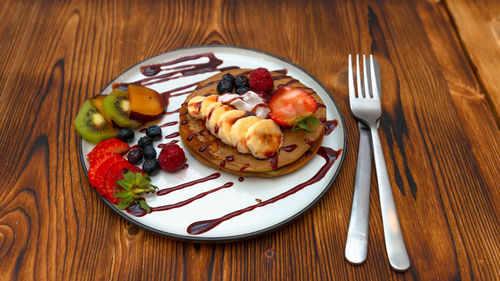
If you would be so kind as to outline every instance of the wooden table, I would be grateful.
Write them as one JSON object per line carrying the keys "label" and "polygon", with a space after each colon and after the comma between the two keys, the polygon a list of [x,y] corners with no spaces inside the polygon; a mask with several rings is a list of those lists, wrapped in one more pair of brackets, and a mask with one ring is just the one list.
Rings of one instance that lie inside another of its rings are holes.
{"label": "wooden table", "polygon": [[[3,0],[0,6],[0,179],[0,280],[447,280],[500,280],[500,199],[499,195],[500,169],[500,78],[500,2],[483,0],[473,1],[219,1],[29,1]],[[237,45],[266,51],[295,62],[317,78],[332,92],[346,120],[348,144],[342,170],[330,190],[312,209],[292,223],[272,233],[244,241],[218,244],[200,244],[176,241],[138,228],[116,215],[90,187],[79,161],[78,137],[71,123],[84,100],[100,92],[108,82],[132,65],[151,56],[181,47],[211,44]],[[401,223],[412,265],[406,273],[396,273],[390,269],[385,251],[376,179],[372,174],[369,249],[367,263],[357,266],[347,263],[343,256],[352,198],[358,136],[356,122],[350,113],[347,88],[347,57],[348,53],[373,53],[380,62],[383,80],[383,115],[380,132]]]}

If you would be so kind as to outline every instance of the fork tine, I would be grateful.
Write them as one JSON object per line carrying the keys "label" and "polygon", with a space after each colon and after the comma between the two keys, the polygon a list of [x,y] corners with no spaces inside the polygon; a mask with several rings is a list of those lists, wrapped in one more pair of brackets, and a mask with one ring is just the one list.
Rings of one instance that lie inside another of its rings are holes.
{"label": "fork tine", "polygon": [[370,64],[371,80],[372,92],[373,98],[378,99],[380,99],[379,90],[378,92],[378,87],[375,74],[374,66],[373,55],[370,55]]}
{"label": "fork tine", "polygon": [[366,64],[367,66],[367,61],[364,54],[363,55],[363,68],[364,92],[364,97],[367,98],[371,98],[371,96],[368,82],[367,69]]}
{"label": "fork tine", "polygon": [[353,75],[352,64],[351,54],[349,54],[348,73],[349,94],[349,96],[350,101],[352,101],[355,97],[355,92]]}
{"label": "fork tine", "polygon": [[357,86],[358,90],[357,92],[358,98],[360,98],[364,97],[361,85],[361,83],[360,76],[361,78],[360,72],[359,59],[359,55],[356,55],[356,62],[357,66],[356,68],[357,74],[356,73],[357,82]]}

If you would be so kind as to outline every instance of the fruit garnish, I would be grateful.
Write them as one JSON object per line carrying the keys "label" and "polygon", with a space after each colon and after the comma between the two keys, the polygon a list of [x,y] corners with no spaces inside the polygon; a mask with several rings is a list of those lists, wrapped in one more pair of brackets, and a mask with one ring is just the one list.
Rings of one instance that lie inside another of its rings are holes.
{"label": "fruit garnish", "polygon": [[90,165],[92,166],[97,158],[106,153],[112,153],[123,154],[129,150],[130,146],[126,143],[116,138],[112,138],[101,142],[94,147],[87,155],[87,159]]}
{"label": "fruit garnish", "polygon": [[140,169],[136,167],[129,163],[120,162],[110,168],[105,174],[103,184],[101,188],[97,190],[100,194],[113,204],[117,204],[119,202],[119,198],[112,195],[115,193],[121,191],[120,187],[115,183],[123,178],[123,174],[130,170],[131,171],[140,171]]}
{"label": "fruit garnish", "polygon": [[133,130],[125,127],[126,128],[121,128],[119,129],[117,134],[117,138],[125,142],[129,142],[134,139],[135,134]]}
{"label": "fruit garnish", "polygon": [[113,127],[92,103],[90,100],[86,100],[80,109],[73,123],[76,130],[82,138],[90,142],[97,143],[102,141],[116,136],[118,129],[114,128]]}
{"label": "fruit garnish", "polygon": [[295,131],[303,129],[310,133],[311,126],[318,126],[319,122],[316,117],[312,116],[318,107],[314,98],[308,93],[303,90],[303,89],[291,86],[284,86],[276,90],[270,100],[269,105],[270,110],[269,117],[281,126],[289,127],[293,127]]}
{"label": "fruit garnish", "polygon": [[94,186],[98,191],[102,189],[103,187],[105,177],[107,173],[112,166],[119,165],[124,165],[129,164],[124,158],[118,155],[111,157],[106,160],[100,165],[98,167],[96,170],[95,175],[95,186]]}
{"label": "fruit garnish", "polygon": [[127,90],[130,103],[130,118],[136,120],[147,122],[156,120],[163,116],[165,109],[167,105],[165,101],[164,97],[157,92],[149,88],[144,87],[139,85],[129,84]]}
{"label": "fruit garnish", "polygon": [[91,102],[104,117],[110,124],[112,121],[112,119],[106,115],[106,114],[103,107],[103,100],[108,96],[106,95],[99,95],[95,97],[89,99]]}
{"label": "fruit garnish", "polygon": [[186,160],[185,154],[181,147],[176,144],[168,144],[163,147],[159,155],[158,160],[161,169],[167,172],[174,172],[178,171],[184,167]]}
{"label": "fruit garnish", "polygon": [[122,158],[119,154],[113,153],[108,152],[108,153],[103,154],[93,160],[93,161],[89,168],[88,173],[88,177],[90,185],[95,188],[97,187],[97,172],[100,166],[106,161],[110,158]]}
{"label": "fruit garnish", "polygon": [[137,121],[130,118],[131,110],[131,103],[129,100],[129,94],[125,91],[118,89],[114,89],[108,96],[104,98],[102,102],[104,111],[106,115],[114,121],[118,126],[123,127],[135,128],[140,127],[141,123]]}
{"label": "fruit garnish", "polygon": [[257,68],[250,73],[249,82],[250,87],[254,92],[260,91],[269,92],[273,90],[273,80],[271,75],[269,71],[265,68]]}
{"label": "fruit garnish", "polygon": [[154,192],[159,188],[151,184],[151,178],[146,174],[144,175],[140,172],[136,172],[128,171],[123,174],[123,179],[119,180],[117,183],[122,190],[124,190],[113,194],[113,196],[121,199],[117,205],[118,208],[122,210],[134,205],[138,204],[148,213],[151,211],[150,208],[146,202],[141,196],[146,193]]}

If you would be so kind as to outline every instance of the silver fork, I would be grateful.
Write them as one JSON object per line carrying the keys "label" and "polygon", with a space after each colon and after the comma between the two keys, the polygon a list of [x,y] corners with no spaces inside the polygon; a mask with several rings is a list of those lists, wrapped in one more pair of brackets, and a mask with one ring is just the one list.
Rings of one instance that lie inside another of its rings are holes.
{"label": "silver fork", "polygon": [[[351,55],[349,55],[348,75],[349,89],[349,97],[351,110],[354,116],[367,125],[370,129],[378,184],[385,241],[386,249],[390,265],[394,270],[401,271],[407,270],[410,265],[409,259],[398,218],[386,165],[378,132],[377,123],[381,116],[382,111],[380,97],[376,80],[372,55],[370,55],[370,62],[371,92],[369,87],[364,86],[364,91],[358,92],[357,98],[354,83]],[[356,57],[356,74],[358,78],[358,89],[362,89],[359,84],[360,79],[359,54]],[[367,80],[366,60],[363,54],[363,64],[364,80]]]}

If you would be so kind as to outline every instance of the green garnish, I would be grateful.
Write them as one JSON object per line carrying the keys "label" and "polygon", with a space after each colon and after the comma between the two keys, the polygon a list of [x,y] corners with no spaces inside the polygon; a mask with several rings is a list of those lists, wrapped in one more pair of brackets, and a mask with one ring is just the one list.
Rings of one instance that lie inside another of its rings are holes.
{"label": "green garnish", "polygon": [[303,117],[298,120],[296,124],[292,129],[292,132],[295,132],[299,130],[303,130],[309,133],[311,133],[314,131],[310,130],[310,127],[315,127],[319,125],[319,122],[317,118],[313,116],[306,116],[308,117]]}
{"label": "green garnish", "polygon": [[125,209],[133,205],[138,204],[148,213],[151,211],[145,200],[140,196],[146,193],[154,192],[159,188],[151,184],[151,179],[148,174],[144,175],[140,172],[135,172],[129,171],[123,175],[124,178],[117,182],[116,182],[123,190],[112,195],[121,199],[117,206],[121,210]]}

